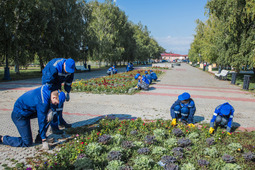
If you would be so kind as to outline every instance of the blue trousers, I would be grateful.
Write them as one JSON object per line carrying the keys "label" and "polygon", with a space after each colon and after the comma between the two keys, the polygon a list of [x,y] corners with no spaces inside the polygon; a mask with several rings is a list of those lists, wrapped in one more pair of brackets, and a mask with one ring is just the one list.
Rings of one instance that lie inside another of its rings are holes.
{"label": "blue trousers", "polygon": [[186,121],[187,122],[189,112],[188,108],[184,107],[179,106],[181,105],[177,105],[174,107],[174,111],[177,119],[181,119],[181,121]]}
{"label": "blue trousers", "polygon": [[50,124],[52,129],[56,130],[60,130],[59,129],[58,125],[63,125],[67,124],[63,118],[63,112],[62,114],[63,110],[63,105],[58,108],[57,109],[57,114],[55,115],[54,116],[53,120]]}
{"label": "blue trousers", "polygon": [[26,147],[31,146],[33,142],[31,129],[30,120],[32,118],[26,117],[24,117],[18,113],[14,112],[13,111],[11,116],[14,123],[17,128],[19,133],[21,137],[17,137],[5,136],[3,138],[3,143],[6,145],[8,145],[16,147]]}

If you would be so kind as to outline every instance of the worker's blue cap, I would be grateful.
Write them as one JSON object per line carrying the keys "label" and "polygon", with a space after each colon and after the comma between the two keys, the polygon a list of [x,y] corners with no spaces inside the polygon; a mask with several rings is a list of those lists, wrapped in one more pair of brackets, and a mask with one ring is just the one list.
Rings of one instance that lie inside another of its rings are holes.
{"label": "worker's blue cap", "polygon": [[184,92],[184,93],[178,96],[178,99],[181,101],[190,99],[190,94],[186,92]]}
{"label": "worker's blue cap", "polygon": [[149,73],[147,72],[149,71],[145,71],[145,74]]}
{"label": "worker's blue cap", "polygon": [[231,110],[231,107],[229,103],[226,103],[222,105],[220,109],[220,112],[224,115],[229,115]]}
{"label": "worker's blue cap", "polygon": [[69,58],[70,59],[67,59],[65,63],[66,67],[65,66],[66,72],[70,73],[74,73],[75,69],[75,61],[73,59]]}
{"label": "worker's blue cap", "polygon": [[153,72],[151,69],[150,72]]}
{"label": "worker's blue cap", "polygon": [[141,74],[137,73],[134,78],[137,79],[140,75]]}
{"label": "worker's blue cap", "polygon": [[62,106],[65,101],[66,97],[65,98],[65,93],[63,92],[59,92],[59,106]]}

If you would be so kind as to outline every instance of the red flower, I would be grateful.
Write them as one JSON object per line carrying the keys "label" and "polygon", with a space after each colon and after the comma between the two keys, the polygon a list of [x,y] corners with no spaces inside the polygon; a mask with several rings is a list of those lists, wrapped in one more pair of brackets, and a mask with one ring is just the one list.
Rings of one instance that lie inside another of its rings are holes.
{"label": "red flower", "polygon": [[118,130],[121,131],[121,129]]}
{"label": "red flower", "polygon": [[143,123],[143,127],[145,124],[146,123]]}
{"label": "red flower", "polygon": [[84,144],[87,145],[87,143]]}
{"label": "red flower", "polygon": [[134,121],[134,119],[130,119],[133,121]]}
{"label": "red flower", "polygon": [[88,139],[90,139],[89,137]]}
{"label": "red flower", "polygon": [[206,128],[206,127],[207,126],[203,127]]}
{"label": "red flower", "polygon": [[162,124],[163,126],[163,123]]}
{"label": "red flower", "polygon": [[185,131],[188,132],[188,130]]}
{"label": "red flower", "polygon": [[81,142],[81,144],[84,144],[84,142]]}
{"label": "red flower", "polygon": [[121,124],[120,127],[122,126]]}
{"label": "red flower", "polygon": [[224,133],[223,131],[222,134]]}
{"label": "red flower", "polygon": [[96,134],[99,135],[99,133]]}

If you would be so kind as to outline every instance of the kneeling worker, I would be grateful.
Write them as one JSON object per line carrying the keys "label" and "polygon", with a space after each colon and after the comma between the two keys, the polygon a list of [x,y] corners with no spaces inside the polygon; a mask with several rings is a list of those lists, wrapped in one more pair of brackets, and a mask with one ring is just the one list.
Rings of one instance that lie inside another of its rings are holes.
{"label": "kneeling worker", "polygon": [[150,85],[149,81],[144,75],[142,76],[138,73],[137,75],[136,73],[135,79],[138,79],[137,89],[148,90],[149,88],[149,83]]}
{"label": "kneeling worker", "polygon": [[177,122],[177,120],[182,122],[186,124],[187,122],[189,127],[195,127],[195,125],[193,123],[194,116],[196,109],[195,104],[192,98],[190,98],[190,94],[186,92],[184,92],[184,93],[178,96],[178,100],[171,106],[170,111],[172,119],[172,123],[171,124],[172,126],[176,126]]}
{"label": "kneeling worker", "polygon": [[47,127],[48,123],[52,121],[54,115],[51,109],[54,105],[58,105],[60,100],[65,96],[65,92],[51,91],[47,85],[43,85],[43,86],[27,92],[22,95],[22,96],[18,98],[14,105],[14,108],[12,112],[12,119],[17,128],[19,133],[20,133],[21,137],[0,136],[0,140],[3,144],[12,146],[17,147],[28,147],[32,145],[33,141],[32,137],[32,133],[30,123],[30,119],[38,117],[39,133],[41,137],[43,145],[43,149],[50,149],[46,138]]}
{"label": "kneeling worker", "polygon": [[[209,133],[212,134],[214,131],[218,126],[225,127],[227,126],[227,131],[230,136],[231,127],[234,114],[234,108],[227,102],[225,103],[220,105],[216,107],[215,111],[211,120],[210,125]],[[215,122],[215,127],[214,125]]]}

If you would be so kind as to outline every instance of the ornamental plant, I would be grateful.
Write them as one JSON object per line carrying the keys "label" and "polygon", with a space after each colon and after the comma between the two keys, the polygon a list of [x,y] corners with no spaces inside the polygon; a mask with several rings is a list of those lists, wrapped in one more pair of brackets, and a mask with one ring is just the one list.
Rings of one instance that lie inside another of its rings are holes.
{"label": "ornamental plant", "polygon": [[184,135],[184,134],[182,130],[178,128],[174,128],[176,129],[173,129],[172,133],[177,137],[185,136]]}
{"label": "ornamental plant", "polygon": [[152,164],[154,163],[153,159],[152,159],[149,157],[145,155],[141,155],[141,156],[136,157],[136,159],[134,159],[134,167],[137,169],[152,169]]}
{"label": "ornamental plant", "polygon": [[177,161],[176,158],[171,156],[166,155],[161,157],[161,162],[165,163],[163,164],[168,164],[175,163]]}
{"label": "ornamental plant", "polygon": [[102,134],[104,135],[100,136],[99,135],[98,142],[102,144],[106,144],[110,142],[111,138],[111,136],[110,135]]}
{"label": "ornamental plant", "polygon": [[130,166],[122,166],[122,168],[121,166],[119,170],[132,170],[134,169]]}
{"label": "ornamental plant", "polygon": [[183,164],[183,166],[181,168],[181,170],[196,170],[195,166],[193,164],[189,163],[187,163]]}
{"label": "ornamental plant", "polygon": [[199,160],[198,161],[199,166],[204,167],[209,165],[209,162],[205,160],[201,159]]}
{"label": "ornamental plant", "polygon": [[161,129],[155,129],[153,132],[153,133],[157,140],[162,140],[165,136],[165,130]]}
{"label": "ornamental plant", "polygon": [[101,148],[100,144],[93,142],[94,143],[89,143],[85,151],[87,155],[92,156],[99,156],[102,150],[102,146]]}
{"label": "ornamental plant", "polygon": [[148,155],[150,153],[150,149],[148,148],[141,148],[137,150],[137,153],[140,154]]}
{"label": "ornamental plant", "polygon": [[162,154],[166,153],[167,149],[159,146],[155,146],[152,151],[152,154],[158,155],[162,155]]}
{"label": "ornamental plant", "polygon": [[82,158],[78,159],[77,159],[74,164],[75,168],[75,169],[79,170],[88,169],[93,169],[93,163],[89,158],[85,157]]}
{"label": "ornamental plant", "polygon": [[136,148],[140,148],[144,147],[144,143],[140,141],[134,141],[133,144]]}
{"label": "ornamental plant", "polygon": [[110,151],[107,157],[108,159],[108,160],[112,161],[113,160],[121,160],[122,156],[122,153],[119,151]]}
{"label": "ornamental plant", "polygon": [[124,163],[122,161],[118,160],[114,160],[107,163],[109,164],[106,166],[106,169],[111,170],[118,170],[122,167]]}
{"label": "ornamental plant", "polygon": [[119,145],[121,143],[123,143],[121,142],[125,139],[124,138],[123,136],[119,134],[116,134],[112,136],[112,139],[114,143]]}
{"label": "ornamental plant", "polygon": [[204,154],[214,158],[218,157],[218,152],[216,148],[214,147],[210,148],[205,148]]}
{"label": "ornamental plant", "polygon": [[228,163],[221,169],[224,170],[241,170],[242,169],[239,165],[230,163]]}
{"label": "ornamental plant", "polygon": [[250,151],[246,153],[245,153],[242,155],[245,160],[248,161],[255,161],[255,154]]}
{"label": "ornamental plant", "polygon": [[210,146],[214,144],[215,144],[215,142],[214,138],[207,138],[206,141],[206,143]]}
{"label": "ornamental plant", "polygon": [[179,139],[177,143],[178,145],[178,146],[182,147],[186,147],[191,145],[192,143],[190,139],[181,138],[183,139]]}
{"label": "ornamental plant", "polygon": [[156,137],[154,136],[147,135],[147,137],[146,135],[144,141],[146,144],[150,144],[148,145],[156,143],[158,141],[154,138]]}
{"label": "ornamental plant", "polygon": [[171,148],[177,146],[177,139],[175,138],[171,138],[167,139],[164,143],[164,146],[170,149]]}
{"label": "ornamental plant", "polygon": [[222,156],[223,161],[225,161],[227,163],[235,163],[236,161],[234,157],[227,154],[224,154],[224,156]]}
{"label": "ornamental plant", "polygon": [[241,150],[242,149],[242,145],[239,143],[232,143],[228,145],[228,148],[233,151]]}
{"label": "ornamental plant", "polygon": [[164,167],[165,170],[179,170],[179,166],[175,164],[171,163],[170,164],[166,164]]}

